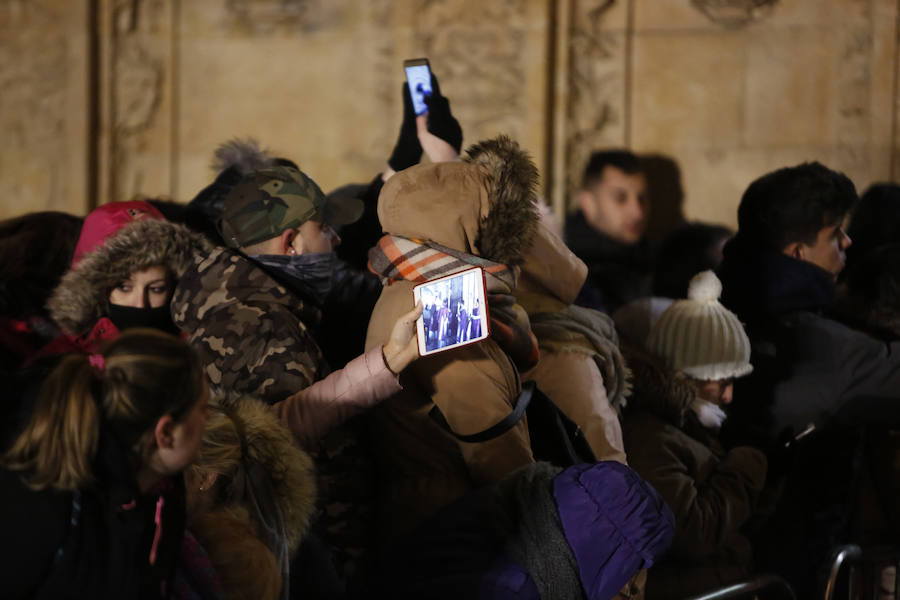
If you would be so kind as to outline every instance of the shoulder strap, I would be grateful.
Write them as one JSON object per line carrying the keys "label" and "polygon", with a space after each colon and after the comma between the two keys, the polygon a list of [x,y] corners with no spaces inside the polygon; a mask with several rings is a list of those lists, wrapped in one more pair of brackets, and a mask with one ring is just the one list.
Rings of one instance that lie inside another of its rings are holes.
{"label": "shoulder strap", "polygon": [[496,424],[480,432],[467,435],[458,434],[453,431],[439,407],[435,404],[429,412],[429,416],[443,429],[462,442],[473,443],[484,442],[498,437],[509,430],[518,423],[530,403],[535,387],[534,382],[530,381],[523,384],[521,393],[513,411]]}

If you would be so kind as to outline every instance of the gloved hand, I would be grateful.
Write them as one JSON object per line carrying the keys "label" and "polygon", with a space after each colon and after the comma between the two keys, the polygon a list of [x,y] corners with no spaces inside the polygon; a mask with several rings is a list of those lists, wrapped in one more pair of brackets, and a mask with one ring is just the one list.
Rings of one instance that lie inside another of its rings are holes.
{"label": "gloved hand", "polygon": [[417,131],[416,117],[413,107],[408,85],[405,81],[402,86],[403,104],[403,120],[397,141],[388,162],[389,166],[395,171],[400,171],[416,164],[420,161],[423,150],[418,138]]}
{"label": "gloved hand", "polygon": [[535,366],[539,359],[538,343],[531,329],[527,312],[516,301],[515,297],[509,294],[497,293],[489,293],[487,297],[489,308],[490,336],[512,359],[518,369],[524,372]]}
{"label": "gloved hand", "polygon": [[457,154],[460,153],[463,136],[461,127],[450,111],[449,102],[441,93],[437,79],[432,72],[431,78],[432,94],[424,97],[424,101],[428,107],[427,115],[427,127],[429,132],[451,145],[455,150]]}

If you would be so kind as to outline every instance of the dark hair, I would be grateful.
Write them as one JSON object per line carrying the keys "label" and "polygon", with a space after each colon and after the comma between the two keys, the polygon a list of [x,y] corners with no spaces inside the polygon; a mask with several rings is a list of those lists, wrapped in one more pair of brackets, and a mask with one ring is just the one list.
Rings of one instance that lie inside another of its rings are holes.
{"label": "dark hair", "polygon": [[808,162],[770,172],[752,182],[744,193],[738,209],[739,234],[746,240],[780,251],[793,242],[814,244],[818,233],[822,228],[839,220],[851,209],[858,199],[854,184],[845,174],[832,170],[817,162]]}
{"label": "dark hair", "polygon": [[[169,414],[176,422],[185,418],[202,395],[203,377],[200,362],[188,344],[176,337],[152,329],[131,329],[110,342],[101,355],[69,354],[52,372],[42,386],[30,421],[2,458],[4,467],[22,472],[26,483],[34,489],[54,488],[60,490],[80,489],[95,481],[94,467],[101,426],[105,426],[132,454],[132,458],[138,465],[143,458],[139,447],[142,436],[163,416]],[[102,363],[91,362],[101,356]]]}
{"label": "dark hair", "polygon": [[862,320],[862,326],[870,330],[892,331],[894,338],[900,335],[900,243],[895,242],[878,246],[861,255],[851,268],[847,269],[844,284],[854,313],[851,317]]}
{"label": "dark hair", "polygon": [[847,270],[851,269],[853,265],[874,249],[885,244],[900,242],[900,185],[890,183],[874,184],[862,195],[848,226],[847,233],[853,243],[847,250]]}
{"label": "dark hair", "polygon": [[602,178],[604,169],[608,166],[614,167],[622,171],[627,174],[634,174],[643,172],[640,161],[636,155],[627,150],[610,150],[594,152],[591,156],[585,168],[582,180],[582,188],[585,189],[589,188]]}
{"label": "dark hair", "polygon": [[722,243],[734,234],[730,229],[721,225],[697,222],[686,224],[673,231],[664,239],[659,248],[654,271],[653,295],[679,299],[686,298],[690,280],[696,274],[706,270],[715,270],[722,259]]}
{"label": "dark hair", "polygon": [[44,306],[51,292],[55,289],[64,273],[69,269],[82,226],[83,218],[56,211],[30,213],[0,222],[0,314],[19,319],[35,315],[45,314]]}

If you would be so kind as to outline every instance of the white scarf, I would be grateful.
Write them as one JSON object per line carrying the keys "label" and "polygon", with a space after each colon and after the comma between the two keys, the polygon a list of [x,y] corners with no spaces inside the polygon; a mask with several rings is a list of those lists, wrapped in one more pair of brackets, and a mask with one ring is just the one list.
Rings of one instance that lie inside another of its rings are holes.
{"label": "white scarf", "polygon": [[691,410],[697,415],[698,419],[705,427],[717,430],[721,428],[722,424],[727,417],[727,415],[722,408],[715,404],[706,400],[699,398],[695,398],[690,405]]}

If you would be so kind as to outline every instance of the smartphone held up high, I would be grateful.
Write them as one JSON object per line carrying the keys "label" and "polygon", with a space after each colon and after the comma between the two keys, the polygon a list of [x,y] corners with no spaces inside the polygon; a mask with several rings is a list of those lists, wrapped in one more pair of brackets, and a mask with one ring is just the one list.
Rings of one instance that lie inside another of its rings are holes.
{"label": "smartphone held up high", "polygon": [[420,115],[424,114],[429,109],[424,99],[432,94],[430,65],[427,58],[417,58],[404,61],[404,68],[415,114]]}

